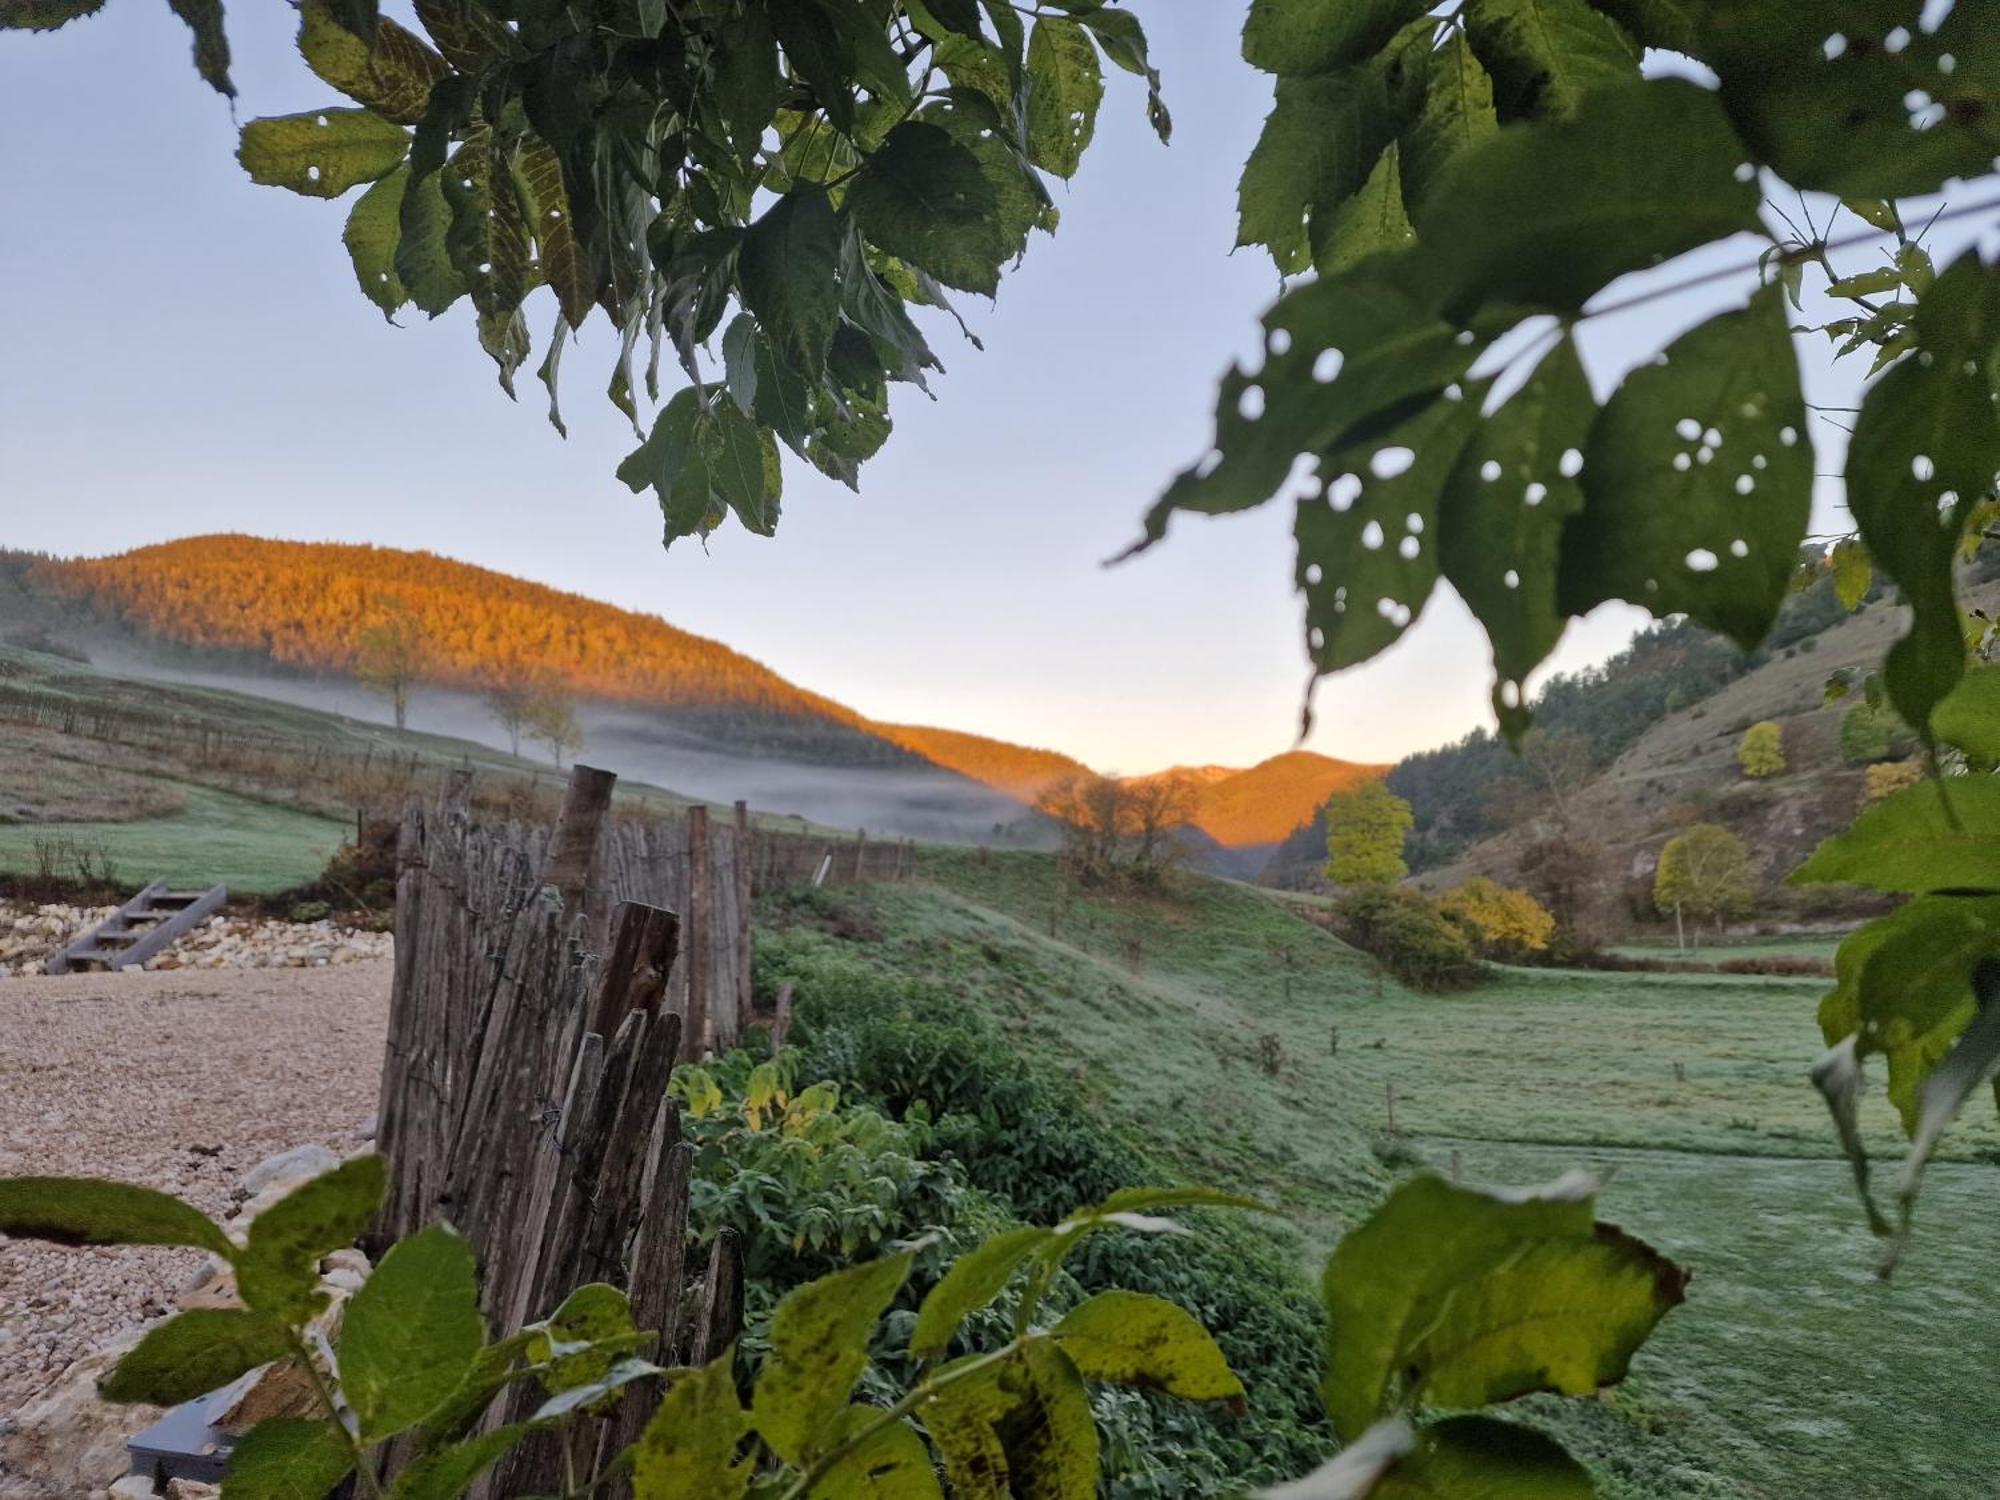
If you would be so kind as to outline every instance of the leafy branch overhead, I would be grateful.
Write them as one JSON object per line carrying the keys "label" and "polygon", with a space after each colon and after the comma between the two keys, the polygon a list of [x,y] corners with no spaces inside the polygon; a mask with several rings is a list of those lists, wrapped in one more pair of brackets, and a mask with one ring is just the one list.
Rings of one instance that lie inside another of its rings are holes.
{"label": "leafy branch overhead", "polygon": [[[364,186],[342,235],[363,294],[390,318],[408,306],[434,317],[466,299],[507,393],[534,351],[526,304],[543,285],[554,294],[541,375],[558,429],[560,352],[575,331],[600,312],[620,333],[607,393],[647,442],[619,471],[633,490],[657,492],[668,540],[708,532],[731,514],[760,534],[776,526],[781,490],[779,444],[850,487],[891,431],[888,386],[943,368],[911,313],[950,309],[952,290],[995,295],[1003,268],[1058,221],[1044,175],[1073,176],[1094,132],[1106,61],[1146,81],[1148,114],[1163,141],[1171,128],[1138,18],[1101,0],[744,0],[734,3],[418,0],[421,35],[377,14],[373,0],[300,0],[299,52],[347,102],[245,125],[238,157],[254,181],[328,199]],[[230,94],[220,0],[179,0],[204,77]],[[0,25],[47,29],[99,8],[99,0],[0,6]],[[660,401],[662,353],[669,345],[688,382],[645,432],[637,392]]]}
{"label": "leafy branch overhead", "polygon": [[[1148,517],[1142,547],[1162,537],[1174,512],[1226,513],[1281,499],[1293,503],[1309,650],[1320,673],[1361,662],[1398,639],[1445,580],[1483,623],[1495,653],[1495,713],[1514,736],[1528,725],[1524,684],[1572,618],[1611,598],[1694,619],[1750,647],[1767,631],[1788,584],[1810,511],[1815,459],[1786,304],[1806,263],[1827,264],[1828,239],[1781,240],[1774,198],[1794,190],[1845,196],[1863,235],[1897,234],[1904,248],[1886,283],[1836,280],[1836,296],[1906,288],[1918,295],[1851,321],[1850,346],[1878,338],[1888,369],[1864,405],[1848,462],[1860,540],[1916,607],[1915,628],[1889,661],[1888,690],[1905,717],[1919,726],[1956,680],[1964,657],[1949,575],[1959,541],[2000,466],[1991,369],[2000,279],[1973,254],[1934,275],[1888,199],[1954,188],[1950,213],[1994,213],[1978,184],[1995,162],[1995,41],[1977,6],[1925,7],[1913,0],[1655,5],[1619,0],[1337,0],[1254,0],[1243,40],[1246,59],[1276,76],[1274,106],[1240,181],[1239,243],[1265,247],[1283,274],[1316,273],[1269,310],[1263,364],[1222,381],[1212,452],[1174,481]],[[1601,407],[1575,358],[1574,326],[1615,304],[1604,293],[1621,278],[1739,235],[1764,239],[1767,286],[1742,307],[1695,327],[1630,374]],[[1675,52],[1699,68],[1639,62]]]}

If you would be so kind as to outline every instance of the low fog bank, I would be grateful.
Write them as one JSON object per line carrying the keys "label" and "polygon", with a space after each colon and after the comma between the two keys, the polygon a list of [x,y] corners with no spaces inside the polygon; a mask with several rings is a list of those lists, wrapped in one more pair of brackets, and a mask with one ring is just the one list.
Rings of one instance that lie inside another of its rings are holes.
{"label": "low fog bank", "polygon": [[[725,804],[744,799],[757,811],[888,836],[1037,847],[1049,841],[1020,802],[838,725],[817,738],[845,759],[870,758],[862,764],[825,763],[718,740],[709,726],[633,709],[581,703],[577,713],[585,732],[584,761],[692,798]],[[85,645],[94,665],[106,671],[143,680],[232,691],[387,727],[394,721],[388,700],[345,677],[240,670],[153,655],[126,643],[96,639]],[[503,752],[510,749],[508,737],[476,694],[425,687],[413,694],[406,719],[409,730],[464,739]],[[778,724],[766,738],[783,748],[804,736]],[[523,759],[539,759],[541,747],[523,741]]]}

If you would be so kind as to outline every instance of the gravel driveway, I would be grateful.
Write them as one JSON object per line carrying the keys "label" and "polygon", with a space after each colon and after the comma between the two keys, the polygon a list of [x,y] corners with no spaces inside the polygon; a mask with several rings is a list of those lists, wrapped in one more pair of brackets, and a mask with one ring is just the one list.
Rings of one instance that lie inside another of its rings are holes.
{"label": "gravel driveway", "polygon": [[[390,963],[373,961],[323,969],[153,972],[0,979],[0,1174],[104,1175],[174,1192],[220,1218],[231,1208],[231,1190],[247,1170],[274,1153],[313,1141],[347,1155],[372,1125],[390,990]],[[66,1250],[0,1239],[0,1415],[18,1411],[53,1384],[68,1364],[108,1338],[169,1310],[172,1298],[207,1260],[196,1251],[120,1248]]]}

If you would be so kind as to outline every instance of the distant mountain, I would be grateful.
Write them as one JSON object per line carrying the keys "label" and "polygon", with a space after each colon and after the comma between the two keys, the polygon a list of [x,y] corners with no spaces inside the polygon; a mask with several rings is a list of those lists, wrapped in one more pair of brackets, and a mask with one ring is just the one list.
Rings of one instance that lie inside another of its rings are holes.
{"label": "distant mountain", "polygon": [[[1090,769],[1073,757],[961,731],[873,721],[844,704],[796,685],[745,654],[647,615],[433,554],[376,547],[210,534],[94,559],[2,558],[14,580],[107,637],[126,668],[193,680],[229,681],[267,695],[318,703],[339,690],[343,711],[370,712],[352,681],[366,631],[391,613],[411,619],[423,643],[425,694],[418,718],[456,733],[493,737],[477,697],[501,670],[545,672],[565,681],[583,701],[590,754],[619,756],[625,769],[705,797],[746,796],[763,807],[881,831],[975,839],[1026,821],[1036,796],[1053,780]],[[1254,875],[1275,842],[1310,816],[1333,790],[1381,771],[1298,750],[1243,770],[1208,765],[1180,771],[1201,783],[1196,843],[1205,861]]]}

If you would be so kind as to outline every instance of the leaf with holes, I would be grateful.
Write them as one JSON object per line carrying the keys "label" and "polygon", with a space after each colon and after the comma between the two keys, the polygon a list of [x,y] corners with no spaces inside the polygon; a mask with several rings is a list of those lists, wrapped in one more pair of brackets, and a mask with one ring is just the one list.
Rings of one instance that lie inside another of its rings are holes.
{"label": "leaf with holes", "polygon": [[486,1337],[479,1311],[474,1258],[464,1239],[447,1226],[437,1225],[404,1239],[390,1249],[346,1306],[337,1352],[342,1388],[364,1441],[375,1441],[414,1426],[444,1404],[471,1370]]}
{"label": "leaf with holes", "polygon": [[1252,0],[1242,37],[1243,58],[1255,69],[1284,76],[1319,74],[1374,54],[1399,30],[1425,13],[1424,0]]}
{"label": "leaf with holes", "polygon": [[359,104],[400,125],[416,125],[424,119],[433,85],[450,71],[447,61],[407,29],[386,18],[377,21],[373,44],[347,29],[323,0],[305,0],[300,9],[299,52],[317,76]]}
{"label": "leaf with holes", "polygon": [[1422,204],[1451,161],[1480,144],[1497,131],[1492,82],[1462,33],[1455,29],[1429,60],[1423,105],[1401,136],[1400,160],[1404,200],[1411,205]]}
{"label": "leaf with holes", "polygon": [[1630,372],[1591,429],[1582,478],[1587,506],[1565,531],[1559,597],[1564,612],[1581,615],[1606,599],[1626,599],[1662,616],[1681,611],[1750,649],[1764,638],[1787,591],[1810,512],[1813,462],[1795,354],[1779,288],[1766,287],[1742,311],[1719,315],[1682,336],[1657,361]]}
{"label": "leaf with holes", "polygon": [[1555,648],[1567,621],[1557,599],[1557,579],[1564,529],[1585,504],[1581,478],[1587,442],[1598,408],[1571,338],[1564,337],[1536,368],[1526,383],[1472,434],[1447,481],[1439,511],[1438,556],[1443,574],[1481,623],[1492,646],[1496,676],[1493,706],[1505,732],[1516,737],[1527,728],[1526,676]]}
{"label": "leaf with holes", "polygon": [[1640,49],[1617,23],[1582,0],[1478,0],[1464,8],[1465,25],[1471,44],[1493,78],[1500,116],[1506,119],[1569,117],[1575,113],[1592,90],[1638,77]]}
{"label": "leaf with holes", "polygon": [[363,295],[390,317],[410,299],[396,273],[395,262],[401,236],[402,201],[411,175],[407,161],[369,187],[357,201],[346,222],[342,237]]}
{"label": "leaf with holes", "polygon": [[[942,1493],[928,1447],[912,1426],[898,1421],[883,1428],[827,1470],[807,1492],[808,1500],[942,1500]],[[830,1446],[847,1440],[881,1420],[881,1408],[857,1404],[837,1414],[826,1437]]]}
{"label": "leaf with holes", "polygon": [[237,158],[254,182],[287,188],[306,196],[332,198],[387,174],[406,157],[410,138],[402,128],[364,109],[330,109],[254,120],[242,128]]}
{"label": "leaf with holes", "polygon": [[1458,331],[1438,315],[1434,290],[1423,282],[1421,261],[1407,255],[1375,258],[1289,293],[1264,316],[1267,359],[1256,375],[1234,368],[1220,382],[1213,453],[1178,477],[1145,517],[1146,545],[1161,538],[1176,509],[1215,514],[1247,509],[1266,502],[1288,480],[1301,457],[1339,446],[1356,430],[1442,390],[1462,376],[1482,347],[1475,333]]}
{"label": "leaf with holes", "polygon": [[1196,1318],[1172,1302],[1132,1291],[1114,1290],[1094,1295],[1063,1316],[1050,1333],[1085,1379],[1157,1391],[1185,1400],[1241,1402],[1245,1390],[1212,1337]]}
{"label": "leaf with holes", "polygon": [[520,179],[526,191],[532,232],[540,251],[539,258],[543,279],[555,292],[564,317],[571,328],[583,326],[596,300],[597,284],[586,249],[576,237],[570,200],[556,152],[544,143],[534,142],[525,147],[520,158]]}
{"label": "leaf with holes", "polygon": [[775,1453],[789,1462],[801,1462],[824,1443],[826,1426],[846,1404],[867,1363],[868,1342],[877,1324],[908,1276],[911,1257],[905,1252],[837,1272],[792,1291],[779,1303],[770,1323],[771,1354],[756,1385],[753,1402],[754,1425]]}
{"label": "leaf with holes", "polygon": [[1092,138],[1104,87],[1095,49],[1085,28],[1078,21],[1046,16],[1032,28],[1027,55],[1026,142],[1030,161],[1062,178],[1073,177]]}
{"label": "leaf with holes", "polygon": [[347,1437],[335,1421],[322,1420],[269,1419],[256,1424],[231,1450],[224,1469],[223,1488],[232,1500],[320,1500],[331,1493],[352,1471],[355,1459]]}
{"label": "leaf with holes", "polygon": [[[926,1426],[938,1448],[956,1500],[1093,1500],[1099,1482],[1099,1442],[1086,1386],[1069,1356],[1045,1340],[1029,1344],[1017,1357],[985,1368],[939,1389],[926,1409]],[[942,1367],[939,1376],[954,1376],[976,1356]]]}
{"label": "leaf with holes", "polygon": [[1441,496],[1464,447],[1479,423],[1475,402],[1438,399],[1380,435],[1327,453],[1319,460],[1325,493],[1299,501],[1295,520],[1296,582],[1305,595],[1309,653],[1316,671],[1325,674],[1367,659],[1397,640],[1427,604],[1439,573],[1437,526]]}
{"label": "leaf with holes", "polygon": [[1964,527],[2000,468],[2000,417],[1996,415],[1988,360],[2000,329],[2000,274],[1969,252],[1944,272],[1919,301],[1914,323],[1920,354],[1891,368],[1865,394],[1848,451],[1847,500],[1877,569],[1898,587],[1911,610],[1910,632],[1889,651],[1884,674],[1889,696],[1905,720],[1920,730],[1963,674],[1966,649],[1951,575]]}
{"label": "leaf with holes", "polygon": [[1405,212],[1399,146],[1392,142],[1382,153],[1361,189],[1332,213],[1315,214],[1309,223],[1313,267],[1323,275],[1342,270],[1378,252],[1402,248],[1414,242],[1415,232]]}
{"label": "leaf with holes", "polygon": [[125,1353],[98,1388],[103,1399],[116,1403],[137,1403],[171,1407],[218,1389],[248,1371],[286,1357],[292,1353],[291,1339],[283,1325],[260,1313],[238,1308],[199,1308],[183,1311],[152,1327],[134,1348]]}
{"label": "leaf with holes", "polygon": [[1573,116],[1498,132],[1452,158],[1411,215],[1452,306],[1506,301],[1571,315],[1613,279],[1735,232],[1760,232],[1761,193],[1754,179],[1738,177],[1743,151],[1713,94],[1683,80],[1659,79],[1618,84],[1588,94]]}
{"label": "leaf with holes", "polygon": [[231,1259],[236,1251],[220,1227],[192,1206],[156,1190],[96,1179],[40,1176],[0,1177],[0,1234],[75,1246],[122,1244],[195,1247]]}
{"label": "leaf with holes", "polygon": [[386,1194],[386,1167],[382,1157],[372,1154],[355,1158],[301,1186],[253,1220],[244,1252],[237,1259],[237,1286],[246,1304],[285,1324],[300,1325],[319,1311],[326,1301],[319,1289],[319,1262],[325,1255],[352,1244],[363,1234]]}
{"label": "leaf with holes", "polygon": [[1300,272],[1310,263],[1308,221],[1333,214],[1365,186],[1375,162],[1395,137],[1400,120],[1392,110],[1379,69],[1357,64],[1326,75],[1279,79],[1272,110],[1243,169],[1238,189],[1238,246],[1265,245],[1282,273]]}
{"label": "leaf with holes", "polygon": [[1793,885],[1847,880],[1882,891],[1904,893],[1948,891],[2000,892],[2000,777],[1971,776],[1921,780],[1867,806],[1853,824],[1823,841],[1808,860],[1788,878]]}
{"label": "leaf with holes", "polygon": [[1497,1194],[1459,1186],[1426,1174],[1403,1184],[1367,1221],[1342,1239],[1326,1266],[1321,1289],[1329,1320],[1329,1357],[1321,1392],[1338,1433],[1352,1440],[1382,1415],[1414,1405],[1471,1407],[1541,1391],[1584,1395],[1617,1380],[1660,1318],[1683,1299],[1687,1273],[1628,1235],[1593,1220],[1594,1181],[1580,1176],[1528,1192]]}

